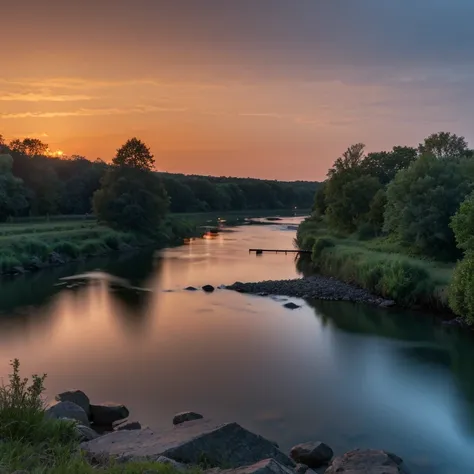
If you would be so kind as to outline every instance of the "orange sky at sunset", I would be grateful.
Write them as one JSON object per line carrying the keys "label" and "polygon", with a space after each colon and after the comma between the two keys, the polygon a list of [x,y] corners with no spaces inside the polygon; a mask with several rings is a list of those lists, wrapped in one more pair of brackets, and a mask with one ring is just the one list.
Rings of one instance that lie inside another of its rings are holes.
{"label": "orange sky at sunset", "polygon": [[[53,0],[43,2],[20,0],[1,7],[9,29],[0,51],[0,131],[8,140],[19,137],[37,137],[48,143],[51,149],[110,160],[118,147],[130,136],[138,136],[151,147],[161,171],[285,179],[322,179],[335,158],[351,143],[364,141],[370,150],[387,149],[396,144],[417,145],[426,135],[443,129],[469,137],[474,125],[470,92],[474,78],[474,69],[467,58],[473,41],[467,20],[474,11],[470,2],[433,0],[429,12],[413,9],[413,1],[362,0],[358,2],[303,0],[294,3],[286,0],[199,0],[135,0],[64,2]],[[451,13],[457,20],[454,29],[448,28]]]}

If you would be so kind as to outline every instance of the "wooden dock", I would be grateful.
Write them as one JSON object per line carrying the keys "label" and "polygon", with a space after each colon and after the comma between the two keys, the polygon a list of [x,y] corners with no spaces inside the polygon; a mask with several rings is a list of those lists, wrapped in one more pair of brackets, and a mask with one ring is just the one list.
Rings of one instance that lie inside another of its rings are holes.
{"label": "wooden dock", "polygon": [[297,254],[311,254],[311,250],[303,250],[291,249],[287,250],[281,249],[249,249],[249,253],[255,252],[257,255],[261,255],[265,252],[270,253],[282,253],[286,254],[290,253]]}

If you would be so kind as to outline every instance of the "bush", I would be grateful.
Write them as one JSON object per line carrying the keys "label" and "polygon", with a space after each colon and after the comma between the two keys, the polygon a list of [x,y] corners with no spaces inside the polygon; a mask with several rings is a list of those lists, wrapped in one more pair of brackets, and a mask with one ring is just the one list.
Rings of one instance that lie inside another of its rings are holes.
{"label": "bush", "polygon": [[450,286],[448,292],[448,299],[450,307],[454,313],[462,317],[470,324],[474,323],[474,252],[468,252],[462,261],[459,262],[455,268]]}
{"label": "bush", "polygon": [[53,249],[53,251],[71,258],[76,258],[80,255],[79,254],[80,251],[78,246],[70,242],[62,241],[54,244]]}
{"label": "bush", "polygon": [[43,260],[46,260],[49,256],[51,249],[47,244],[40,240],[35,238],[26,238],[25,239],[21,239],[12,242],[11,247],[18,253],[25,253],[34,256],[38,257]]}
{"label": "bush", "polygon": [[434,290],[434,284],[430,281],[428,273],[424,268],[414,265],[403,258],[398,260],[394,260],[389,263],[384,264],[381,278],[377,286],[378,292],[384,296],[392,298],[397,301],[407,304],[411,304],[424,298]]}
{"label": "bush", "polygon": [[359,227],[357,231],[356,236],[358,240],[368,240],[373,238],[377,236],[378,231],[377,227],[373,224],[369,223],[364,223],[359,226]]}
{"label": "bush", "polygon": [[81,256],[93,256],[98,255],[105,252],[107,249],[106,245],[99,239],[90,239],[81,244],[79,248]]}
{"label": "bush", "polygon": [[312,258],[313,262],[316,262],[320,257],[324,249],[334,247],[334,241],[331,239],[323,237],[321,237],[316,239],[314,244],[312,248]]}
{"label": "bush", "polygon": [[110,249],[114,250],[118,250],[121,242],[121,240],[118,233],[111,231],[104,235],[103,239],[102,239],[106,246],[107,245]]}
{"label": "bush", "polygon": [[0,273],[7,273],[11,271],[17,266],[21,266],[22,262],[15,256],[8,254],[0,254]]}

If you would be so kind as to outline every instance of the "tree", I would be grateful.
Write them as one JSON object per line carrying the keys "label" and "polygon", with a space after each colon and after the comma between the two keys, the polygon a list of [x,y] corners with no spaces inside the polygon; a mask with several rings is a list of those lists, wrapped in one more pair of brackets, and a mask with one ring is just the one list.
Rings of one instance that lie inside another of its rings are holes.
{"label": "tree", "polygon": [[26,138],[22,140],[17,139],[12,141],[9,146],[12,151],[16,152],[21,153],[28,156],[34,156],[45,155],[48,149],[48,145],[44,143],[38,139]]}
{"label": "tree", "polygon": [[352,145],[343,153],[341,157],[337,158],[332,168],[328,172],[328,177],[341,172],[356,168],[360,165],[364,156],[365,144],[361,143],[356,144]]}
{"label": "tree", "polygon": [[22,180],[14,176],[11,172],[13,160],[11,156],[5,154],[0,156],[0,222],[4,221],[11,216],[17,216],[26,211],[29,205],[27,197],[28,193],[24,185]]}
{"label": "tree", "polygon": [[135,137],[128,140],[121,148],[117,150],[117,154],[113,160],[113,163],[118,166],[125,166],[143,170],[152,171],[154,164],[154,158],[149,149],[142,141]]}
{"label": "tree", "polygon": [[101,189],[95,192],[93,200],[94,210],[99,220],[114,228],[146,234],[155,234],[162,223],[169,206],[169,200],[160,178],[150,170],[154,165],[154,160],[147,146],[138,139],[132,139],[119,149],[113,161],[114,165],[106,173],[103,179]]}
{"label": "tree", "polygon": [[386,185],[393,180],[398,171],[407,168],[417,157],[417,150],[411,147],[395,146],[391,152],[377,152],[369,153],[365,159],[360,163],[364,173],[376,177],[384,185]]}
{"label": "tree", "polygon": [[456,214],[452,217],[450,226],[454,233],[458,248],[459,248],[465,251],[470,250],[474,250],[474,192],[471,192],[461,204]]}
{"label": "tree", "polygon": [[370,204],[370,205],[367,217],[368,223],[372,225],[374,230],[378,233],[382,230],[384,222],[384,215],[387,202],[387,197],[385,189],[379,189],[375,194]]}
{"label": "tree", "polygon": [[447,157],[452,158],[458,158],[464,156],[468,153],[468,146],[464,137],[448,132],[439,132],[431,135],[425,139],[423,143],[419,144],[418,150],[420,154],[430,153],[439,158],[443,158]]}
{"label": "tree", "polygon": [[400,171],[389,185],[387,189],[387,203],[385,213],[384,230],[397,236],[403,242],[422,254],[435,257],[454,258],[458,255],[453,232],[449,226],[451,217],[456,211],[471,187],[474,174],[470,159],[454,160],[440,160],[433,155],[425,153],[407,169]]}
{"label": "tree", "polygon": [[313,206],[313,210],[317,216],[322,216],[326,213],[327,207],[326,196],[325,191],[325,187],[323,184],[318,190],[315,195],[314,203]]}

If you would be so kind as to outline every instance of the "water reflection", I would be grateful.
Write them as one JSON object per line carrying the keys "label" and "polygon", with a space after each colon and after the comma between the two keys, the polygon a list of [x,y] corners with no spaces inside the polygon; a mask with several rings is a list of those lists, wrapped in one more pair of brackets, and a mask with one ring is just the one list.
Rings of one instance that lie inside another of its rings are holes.
{"label": "water reflection", "polygon": [[[258,258],[248,254],[248,248],[291,248],[294,233],[277,226],[246,226],[212,239],[196,240],[180,248],[97,260],[4,281],[0,288],[0,375],[6,375],[10,358],[19,357],[26,373],[48,372],[48,395],[73,386],[85,390],[94,401],[119,401],[129,406],[134,417],[159,430],[170,425],[173,413],[191,408],[221,421],[234,420],[279,442],[284,449],[307,439],[323,438],[339,453],[358,446],[390,449],[405,458],[415,474],[469,473],[473,464],[474,386],[471,376],[474,348],[471,335],[445,328],[421,313],[390,311],[347,303],[311,301],[293,313],[282,307],[282,301],[219,290],[211,294],[183,291],[184,287],[274,278],[290,278],[298,275],[293,256],[266,254]],[[55,285],[64,277],[96,270],[128,280],[126,289],[95,273],[83,285],[68,289]]]}

